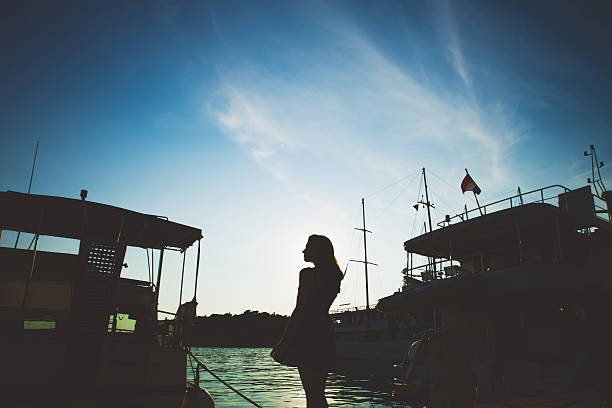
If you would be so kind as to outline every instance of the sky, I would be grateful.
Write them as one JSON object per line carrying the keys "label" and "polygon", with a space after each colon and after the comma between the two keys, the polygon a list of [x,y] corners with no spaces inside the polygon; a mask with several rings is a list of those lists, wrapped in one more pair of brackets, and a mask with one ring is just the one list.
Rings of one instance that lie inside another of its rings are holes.
{"label": "sky", "polygon": [[[572,189],[586,184],[591,162],[582,152],[595,143],[600,161],[612,160],[612,54],[610,50],[612,10],[608,2],[534,1],[188,1],[60,1],[4,1],[0,7],[0,190],[27,191],[37,140],[39,147],[31,193],[79,198],[81,188],[89,191],[88,200],[159,215],[203,230],[197,314],[241,313],[248,309],[289,315],[295,304],[299,270],[306,266],[301,253],[309,234],[324,234],[332,240],[341,269],[349,268],[333,307],[365,305],[364,266],[347,261],[363,259],[362,216],[361,199],[365,198],[368,260],[379,264],[369,268],[370,304],[400,288],[406,260],[403,242],[423,232],[425,211],[412,208],[423,194],[421,169],[425,167],[434,223],[475,204],[473,196],[460,190],[466,167],[481,189],[480,204],[556,183]],[[171,253],[164,256],[160,308],[172,311],[178,306],[181,254]],[[148,280],[146,254],[142,248],[128,249],[126,276]],[[192,296],[195,249],[188,250],[185,292]],[[4,232],[0,246],[14,246],[15,235]],[[602,167],[602,178],[608,187],[612,181],[609,166]],[[32,236],[22,238],[18,246],[27,248]]]}

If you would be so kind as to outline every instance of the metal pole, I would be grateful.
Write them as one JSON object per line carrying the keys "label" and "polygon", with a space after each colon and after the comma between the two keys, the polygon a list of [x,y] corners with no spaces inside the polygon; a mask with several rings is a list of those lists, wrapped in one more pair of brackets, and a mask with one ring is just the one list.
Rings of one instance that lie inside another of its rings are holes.
{"label": "metal pole", "polygon": [[410,277],[413,277],[413,254],[411,251],[410,256]]}
{"label": "metal pole", "polygon": [[201,248],[200,244],[202,238],[198,239],[198,249],[197,253],[196,270],[195,283],[193,300],[195,301],[196,299],[198,281],[200,258]]}
{"label": "metal pole", "polygon": [[28,188],[28,194],[30,194],[33,177],[34,173],[36,160],[37,156],[37,153],[39,145],[39,141],[37,141],[36,149],[35,151],[35,155],[32,168],[31,175]]}
{"label": "metal pole", "polygon": [[596,191],[596,195],[600,196],[599,195],[598,186],[595,179],[595,164],[594,159],[595,161],[594,154],[594,145],[589,145],[591,153],[590,154],[591,158],[592,174],[592,183],[594,186]]}
{"label": "metal pole", "polygon": [[449,238],[449,252],[450,266],[451,274],[455,273],[454,272],[453,260],[452,251],[452,242]]}
{"label": "metal pole", "polygon": [[428,197],[428,191],[426,179],[425,168],[422,169],[422,170],[424,182],[426,199],[426,203],[428,217],[429,227],[429,232],[432,232],[432,225],[430,211],[430,203]]}
{"label": "metal pole", "polygon": [[[424,166],[422,170],[423,175],[425,190],[426,204],[428,217],[429,227],[429,231],[432,232],[432,225],[430,211],[430,207],[431,205],[429,201],[428,194],[428,188],[427,186],[425,169]],[[432,257],[433,269],[433,276],[436,276],[437,272],[436,268],[436,264],[435,257]]]}
{"label": "metal pole", "polygon": [[473,192],[478,208],[481,216],[483,215],[483,213],[478,201],[477,196],[475,192]]}
{"label": "metal pole", "polygon": [[152,277],[150,261],[149,257],[148,248],[145,248],[146,252],[147,261],[148,273],[148,279],[151,286],[152,284]]}
{"label": "metal pole", "polygon": [[[39,145],[39,141],[37,141],[37,143],[35,153],[31,175],[29,182],[28,190],[27,194],[29,195],[31,190],[32,181],[34,173],[36,160],[37,156],[37,153]],[[20,235],[20,231],[19,230],[14,247],[15,248],[17,248],[18,243]]]}
{"label": "metal pole", "polygon": [[183,255],[182,269],[181,282],[180,288],[180,292],[179,309],[182,303],[182,298],[183,284],[185,267],[186,249],[183,252],[184,257]]}
{"label": "metal pole", "polygon": [[364,263],[365,268],[366,298],[366,309],[369,309],[369,299],[368,278],[368,271],[367,267],[369,263],[373,265],[378,266],[377,264],[367,261],[367,251],[366,236],[366,232],[373,233],[365,228],[365,207],[364,200],[362,197],[362,210],[363,224],[363,228],[355,228],[355,229],[363,232],[364,236],[364,260],[349,260],[349,262],[355,262]]}
{"label": "metal pole", "polygon": [[363,224],[364,246],[364,259],[365,273],[366,295],[366,309],[369,309],[369,300],[368,277],[368,269],[367,252],[366,235],[365,212],[364,198],[362,198],[362,210]]}
{"label": "metal pole", "polygon": [[158,269],[157,283],[155,295],[156,314],[156,318],[157,318],[157,314],[159,299],[159,294],[161,281],[162,267],[164,251],[164,250],[163,246],[160,250],[160,256],[159,260]]}
{"label": "metal pole", "polygon": [[600,199],[601,198],[604,198],[602,196],[606,190],[606,188],[602,178],[600,172],[601,165],[603,165],[603,163],[598,162],[595,149],[593,145],[593,153],[596,166],[598,175],[598,182],[602,191],[600,195]]}
{"label": "metal pole", "polygon": [[22,304],[22,308],[25,307],[28,293],[31,280],[32,280],[34,268],[35,268],[35,263],[37,251],[38,238],[39,236],[37,233],[35,240],[33,255],[30,273],[27,276],[26,285],[24,290],[24,294]]}
{"label": "metal pole", "polygon": [[[481,217],[483,214],[483,213],[478,201],[476,193],[473,191],[472,191],[474,195]],[[467,168],[465,168],[466,174],[467,175],[469,176],[469,172],[468,172]]]}

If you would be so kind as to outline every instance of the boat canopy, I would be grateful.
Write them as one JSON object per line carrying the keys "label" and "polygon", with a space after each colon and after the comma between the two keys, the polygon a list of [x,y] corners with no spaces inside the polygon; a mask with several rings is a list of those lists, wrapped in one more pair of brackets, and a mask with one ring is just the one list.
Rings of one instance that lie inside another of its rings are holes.
{"label": "boat canopy", "polygon": [[612,226],[607,222],[593,216],[588,219],[580,218],[553,205],[544,203],[532,203],[495,212],[441,228],[406,241],[403,248],[408,252],[431,257],[460,259],[478,252],[488,253],[496,253],[502,251],[515,251],[519,241],[538,242],[553,242],[551,237],[555,232],[556,228],[561,228],[557,233],[561,234],[565,231],[571,231],[570,226],[575,234],[577,228],[596,227],[609,232]]}
{"label": "boat canopy", "polygon": [[145,214],[109,205],[83,200],[62,197],[30,194],[9,191],[0,193],[0,228],[8,230],[82,240],[119,243],[124,245],[155,249],[170,248],[184,250],[202,237],[201,229],[179,224],[154,215]]}

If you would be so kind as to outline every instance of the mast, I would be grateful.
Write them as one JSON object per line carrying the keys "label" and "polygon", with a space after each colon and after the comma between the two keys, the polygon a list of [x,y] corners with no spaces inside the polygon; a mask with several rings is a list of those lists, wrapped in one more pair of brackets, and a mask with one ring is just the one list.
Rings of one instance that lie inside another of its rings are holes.
{"label": "mast", "polygon": [[365,277],[366,299],[366,309],[369,309],[369,299],[368,276],[368,264],[378,266],[377,264],[367,261],[367,245],[366,232],[372,233],[372,231],[366,229],[365,216],[365,209],[364,198],[362,198],[362,210],[363,228],[355,228],[355,229],[363,232],[364,242],[364,261],[358,260],[349,260],[349,262],[356,262],[363,263],[365,268]]}
{"label": "mast", "polygon": [[367,249],[366,231],[365,220],[365,211],[364,198],[362,198],[362,213],[363,225],[364,247],[364,265],[365,269],[366,299],[366,309],[369,309],[369,300],[368,277],[368,272]]}
{"label": "mast", "polygon": [[[433,232],[431,218],[430,207],[436,207],[429,201],[428,194],[428,189],[426,179],[426,174],[424,166],[422,170],[425,190],[425,203],[422,199],[416,204],[415,208],[419,209],[418,208],[419,203],[424,205],[427,209],[428,220],[429,228],[429,232]],[[436,279],[436,265],[435,258],[431,258],[433,266],[433,278]]]}
{"label": "mast", "polygon": [[428,219],[429,225],[429,232],[432,232],[432,226],[430,210],[431,203],[429,202],[427,185],[426,178],[425,168],[423,167],[422,171],[423,175],[425,191],[426,198],[426,202],[425,204],[427,208]]}

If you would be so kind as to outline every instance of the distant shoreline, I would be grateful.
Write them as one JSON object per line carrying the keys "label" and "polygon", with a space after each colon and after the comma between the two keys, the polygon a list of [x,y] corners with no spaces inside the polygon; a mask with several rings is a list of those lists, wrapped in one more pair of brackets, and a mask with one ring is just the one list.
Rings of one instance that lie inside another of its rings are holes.
{"label": "distant shoreline", "polygon": [[233,315],[229,313],[223,315],[215,314],[197,317],[191,345],[198,347],[248,348],[270,348],[278,342],[286,327],[289,317],[287,316],[248,310],[239,315]]}

